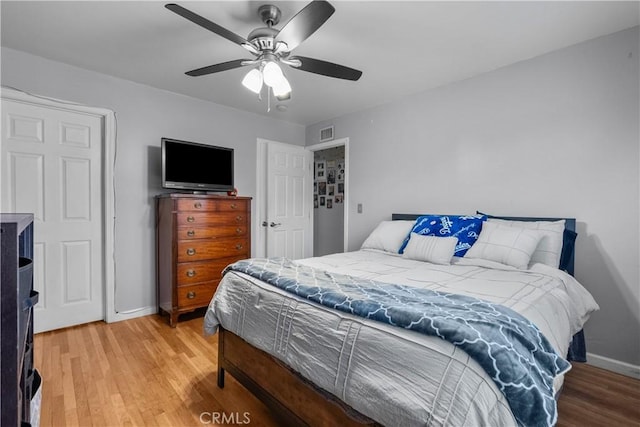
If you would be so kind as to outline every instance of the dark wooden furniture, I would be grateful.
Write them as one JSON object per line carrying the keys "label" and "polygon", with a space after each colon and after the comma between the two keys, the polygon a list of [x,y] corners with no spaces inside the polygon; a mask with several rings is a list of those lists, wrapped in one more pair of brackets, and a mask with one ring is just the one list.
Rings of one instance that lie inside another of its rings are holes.
{"label": "dark wooden furniture", "polygon": [[169,314],[169,324],[175,328],[179,315],[208,305],[221,279],[222,271],[227,265],[241,259],[249,258],[251,254],[250,224],[251,210],[251,198],[171,193],[157,196],[157,269],[158,303],[160,309]]}
{"label": "dark wooden furniture", "polygon": [[33,366],[33,306],[38,302],[38,293],[33,290],[33,214],[0,214],[1,263],[1,280],[0,284],[1,298],[0,306],[1,310],[0,336],[1,346],[0,371],[0,388],[2,392],[0,399],[0,426],[21,426],[31,425],[31,400],[39,388],[41,379]]}
{"label": "dark wooden furniture", "polygon": [[356,411],[337,398],[321,390],[269,354],[254,347],[236,335],[220,327],[218,333],[218,386],[223,389],[225,371],[229,372],[233,377],[263,402],[272,412],[282,425],[293,426],[378,426],[379,424]]}

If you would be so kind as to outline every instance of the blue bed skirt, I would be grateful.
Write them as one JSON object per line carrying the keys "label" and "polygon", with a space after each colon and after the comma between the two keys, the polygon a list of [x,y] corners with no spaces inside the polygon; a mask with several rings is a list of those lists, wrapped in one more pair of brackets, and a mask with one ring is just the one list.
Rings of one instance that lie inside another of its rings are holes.
{"label": "blue bed skirt", "polygon": [[586,362],[586,347],[584,334],[583,330],[581,330],[574,335],[570,344],[567,356],[568,361],[581,362]]}

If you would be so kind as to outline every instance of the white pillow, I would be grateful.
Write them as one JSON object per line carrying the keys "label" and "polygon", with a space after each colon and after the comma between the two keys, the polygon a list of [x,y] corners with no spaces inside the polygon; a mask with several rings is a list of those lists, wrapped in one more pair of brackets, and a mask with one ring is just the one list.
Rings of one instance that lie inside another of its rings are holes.
{"label": "white pillow", "polygon": [[458,241],[457,237],[443,237],[422,235],[412,232],[407,245],[403,253],[403,257],[415,260],[428,262],[438,264],[449,265],[454,254],[456,246]]}
{"label": "white pillow", "polygon": [[501,225],[494,222],[485,222],[477,241],[465,254],[465,258],[478,259],[483,259],[494,261],[521,269],[527,269],[531,257],[543,236],[543,232],[536,230],[512,227]]}
{"label": "white pillow", "polygon": [[407,235],[409,234],[415,222],[413,221],[397,220],[399,221],[382,221],[372,232],[364,242],[361,247],[361,249],[377,249],[393,253],[397,253]]}
{"label": "white pillow", "polygon": [[565,220],[553,221],[517,221],[489,218],[488,221],[497,223],[505,226],[539,230],[543,232],[543,236],[532,256],[530,262],[530,266],[536,263],[542,263],[558,269],[560,262],[563,244],[563,237],[565,226]]}

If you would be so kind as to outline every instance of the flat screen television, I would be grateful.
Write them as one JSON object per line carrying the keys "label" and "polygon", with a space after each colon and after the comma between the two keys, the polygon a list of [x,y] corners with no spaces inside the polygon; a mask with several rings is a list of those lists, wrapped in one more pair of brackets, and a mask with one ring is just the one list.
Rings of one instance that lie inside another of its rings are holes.
{"label": "flat screen television", "polygon": [[162,138],[162,186],[169,189],[219,192],[234,190],[234,149],[167,138]]}

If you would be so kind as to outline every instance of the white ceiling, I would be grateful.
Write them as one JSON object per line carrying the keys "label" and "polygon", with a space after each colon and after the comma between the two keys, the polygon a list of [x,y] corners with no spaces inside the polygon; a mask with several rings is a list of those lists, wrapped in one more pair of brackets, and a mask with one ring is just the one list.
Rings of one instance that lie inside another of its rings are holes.
{"label": "white ceiling", "polygon": [[[125,79],[210,101],[238,109],[306,125],[391,101],[400,97],[442,85],[639,24],[639,2],[563,2],[461,2],[332,1],[337,12],[318,30],[292,53],[338,63],[361,70],[364,76],[357,82],[334,79],[289,68],[284,70],[293,88],[292,100],[281,103],[289,108],[284,112],[274,108],[268,114],[266,99],[260,100],[239,84],[248,69],[237,69],[200,77],[188,77],[183,72],[204,66],[236,59],[251,57],[244,49],[194,24],[164,8],[165,2],[72,1],[68,2],[1,1],[1,41],[4,46]],[[307,1],[176,1],[182,6],[244,37],[255,27],[262,26],[256,10],[262,3],[276,4],[282,11],[281,28]]]}

